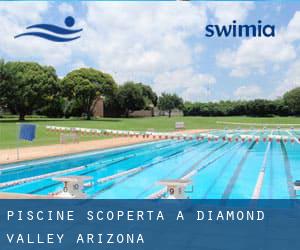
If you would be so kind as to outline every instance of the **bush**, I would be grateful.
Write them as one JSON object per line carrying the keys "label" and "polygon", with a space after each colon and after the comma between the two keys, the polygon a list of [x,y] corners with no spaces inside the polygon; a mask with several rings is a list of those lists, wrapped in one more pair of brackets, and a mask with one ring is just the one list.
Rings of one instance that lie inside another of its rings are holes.
{"label": "bush", "polygon": [[198,102],[194,103],[189,102],[185,102],[183,110],[185,116],[238,116],[242,115],[255,116],[268,116],[279,115],[286,116],[290,114],[288,107],[284,103],[281,99],[272,101],[273,100],[255,99],[257,100],[245,101],[226,101],[203,103]]}

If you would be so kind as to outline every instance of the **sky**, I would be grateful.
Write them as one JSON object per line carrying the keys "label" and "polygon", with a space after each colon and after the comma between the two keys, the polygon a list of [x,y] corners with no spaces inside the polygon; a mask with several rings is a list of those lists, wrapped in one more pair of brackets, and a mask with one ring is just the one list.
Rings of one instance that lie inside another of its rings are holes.
{"label": "sky", "polygon": [[[60,78],[72,70],[83,67],[92,67],[111,74],[119,85],[129,80],[148,84],[159,94],[163,92],[176,93],[188,101],[208,101],[262,98],[274,99],[281,96],[288,90],[300,85],[300,4],[289,2],[285,3],[277,2],[136,2],[0,2],[0,21],[2,28],[0,39],[0,58],[7,60],[32,61],[54,66]],[[256,24],[259,19],[265,24],[276,25],[276,36],[269,38],[264,37],[252,38],[221,38],[217,37],[209,38],[205,36],[205,25],[210,24],[230,24],[234,19],[239,24]],[[76,22],[73,28],[83,28],[80,39],[66,43],[56,43],[34,37],[25,37],[14,39],[15,35],[25,32],[26,27],[34,24],[43,23],[55,24],[64,27],[64,19],[70,15],[74,17]]]}

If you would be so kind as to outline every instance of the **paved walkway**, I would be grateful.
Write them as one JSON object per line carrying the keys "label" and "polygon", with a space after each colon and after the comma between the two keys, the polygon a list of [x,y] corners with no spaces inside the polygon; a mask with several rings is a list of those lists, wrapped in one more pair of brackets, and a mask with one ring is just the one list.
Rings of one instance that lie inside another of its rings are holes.
{"label": "paved walkway", "polygon": [[[24,147],[19,149],[19,159],[17,159],[17,149],[8,149],[0,150],[0,164],[5,164],[12,163],[20,161],[30,160],[48,157],[58,156],[63,155],[83,152],[88,151],[118,147],[157,140],[152,138],[132,137],[115,137],[117,138],[104,139],[100,140],[84,141],[79,143],[71,144],[55,144],[46,146]],[[205,130],[186,130],[181,132],[189,134],[200,132]]]}

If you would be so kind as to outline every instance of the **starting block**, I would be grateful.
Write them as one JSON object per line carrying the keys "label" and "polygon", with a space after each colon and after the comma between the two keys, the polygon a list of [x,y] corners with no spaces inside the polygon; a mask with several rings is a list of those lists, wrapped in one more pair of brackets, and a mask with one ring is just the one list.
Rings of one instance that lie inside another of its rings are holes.
{"label": "starting block", "polygon": [[83,192],[84,186],[84,181],[92,179],[91,177],[87,176],[67,176],[63,177],[59,177],[53,178],[53,180],[63,182],[64,184],[63,192],[62,192],[57,196],[60,198],[67,198],[82,199],[86,198],[86,194]]}
{"label": "starting block", "polygon": [[[187,199],[186,193],[188,193],[188,192],[184,190],[186,186],[190,185],[192,183],[191,180],[176,179],[174,180],[163,180],[159,181],[159,184],[167,187],[167,191],[169,195],[168,199]],[[193,190],[189,192],[193,192]]]}
{"label": "starting block", "polygon": [[297,191],[299,191],[300,189],[300,180],[296,180],[294,183],[294,188],[295,196],[297,196]]}

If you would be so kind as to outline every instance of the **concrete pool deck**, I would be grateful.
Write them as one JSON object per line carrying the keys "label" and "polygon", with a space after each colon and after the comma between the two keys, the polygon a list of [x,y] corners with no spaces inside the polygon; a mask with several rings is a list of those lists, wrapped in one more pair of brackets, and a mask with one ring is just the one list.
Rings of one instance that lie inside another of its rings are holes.
{"label": "concrete pool deck", "polygon": [[[141,137],[118,137],[106,139],[87,141],[82,141],[78,143],[62,144],[56,144],[44,146],[24,147],[19,149],[19,159],[17,159],[17,148],[0,150],[0,164],[6,164],[24,161],[37,159],[64,155],[96,150],[106,149],[136,144],[139,143],[149,142],[158,140],[160,139],[145,138]],[[190,130],[178,131],[174,132],[175,133],[182,132],[188,134],[203,132],[209,130],[199,129]]]}
{"label": "concrete pool deck", "polygon": [[54,199],[56,198],[49,195],[35,195],[25,194],[9,193],[0,193],[0,199]]}

